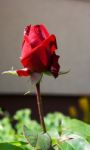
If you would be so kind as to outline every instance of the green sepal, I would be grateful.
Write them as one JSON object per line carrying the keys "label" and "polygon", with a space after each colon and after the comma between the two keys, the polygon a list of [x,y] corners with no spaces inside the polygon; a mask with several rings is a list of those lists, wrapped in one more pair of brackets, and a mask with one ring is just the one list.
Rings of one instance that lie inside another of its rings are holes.
{"label": "green sepal", "polygon": [[[58,74],[58,75],[62,75],[66,74],[70,72],[70,70],[66,71],[60,71]],[[50,71],[47,71],[43,73],[47,75],[49,76],[53,76],[53,75]]]}
{"label": "green sepal", "polygon": [[2,74],[6,74],[18,76],[17,72],[15,71],[17,70],[8,70],[10,71],[6,71],[2,72]]}
{"label": "green sepal", "polygon": [[71,71],[69,70],[67,71],[61,71],[60,70],[59,75],[63,75],[69,73]]}

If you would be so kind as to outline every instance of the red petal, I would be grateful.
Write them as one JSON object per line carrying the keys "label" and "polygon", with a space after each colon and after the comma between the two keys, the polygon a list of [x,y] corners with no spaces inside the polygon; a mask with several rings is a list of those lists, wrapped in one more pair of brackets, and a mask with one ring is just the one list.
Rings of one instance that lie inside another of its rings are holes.
{"label": "red petal", "polygon": [[52,55],[53,53],[53,51],[54,53],[57,48],[56,38],[55,35],[50,35],[47,39],[42,42],[42,45],[49,49],[51,53]]}
{"label": "red petal", "polygon": [[42,34],[42,32],[40,26],[41,25],[34,25],[36,26],[31,26],[30,32],[29,35],[29,43],[31,44],[32,48],[34,48],[40,44],[41,44],[42,41],[45,40],[45,39]]}
{"label": "red petal", "polygon": [[19,58],[24,59],[29,56],[32,51],[32,49],[30,45],[27,41],[24,40],[24,42],[22,50],[21,57]]}
{"label": "red petal", "polygon": [[31,26],[32,25],[29,25],[25,27],[24,31],[24,35],[29,35],[30,30]]}
{"label": "red petal", "polygon": [[31,73],[30,69],[26,68],[18,70],[16,70],[16,71],[19,77],[20,76],[30,76],[30,72]]}
{"label": "red petal", "polygon": [[24,67],[30,68],[33,73],[34,71],[37,72],[42,72],[47,69],[48,65],[49,57],[47,53],[47,49],[45,47],[41,46],[42,47],[38,47],[33,50],[32,51],[29,56],[24,59],[21,59],[21,61]]}
{"label": "red petal", "polygon": [[54,35],[50,35],[52,36],[49,36],[46,40],[42,41],[42,43],[38,46],[32,49],[29,43],[27,42],[25,42],[23,48],[21,57],[21,61],[24,67],[29,68],[33,71],[37,71],[40,72],[46,69],[50,63],[50,59],[51,55],[56,49],[56,39]]}
{"label": "red petal", "polygon": [[52,56],[51,61],[51,67],[50,68],[51,72],[55,78],[57,77],[59,72],[60,66],[58,63],[59,56],[54,53]]}
{"label": "red petal", "polygon": [[27,42],[29,42],[28,36],[30,31],[31,25],[29,25],[25,27],[24,32],[24,38],[22,44],[22,49],[23,47],[26,39]]}
{"label": "red petal", "polygon": [[49,37],[49,33],[47,29],[46,29],[44,25],[40,25],[40,27],[42,34],[45,40],[47,37]]}

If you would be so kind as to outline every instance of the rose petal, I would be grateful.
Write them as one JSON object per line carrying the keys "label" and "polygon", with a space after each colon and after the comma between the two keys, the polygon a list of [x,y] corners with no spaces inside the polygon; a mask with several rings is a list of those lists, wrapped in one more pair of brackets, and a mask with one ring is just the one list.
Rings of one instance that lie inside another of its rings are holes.
{"label": "rose petal", "polygon": [[[49,35],[49,33],[45,27],[44,25],[36,25],[32,26],[30,25],[26,27],[24,31],[24,39],[23,43],[21,56],[20,58],[22,63],[24,67],[24,68],[28,68],[31,70],[29,71],[36,72],[42,72],[48,70],[48,69],[50,66],[52,59],[51,57],[53,53],[54,53],[57,48],[56,39],[55,35]],[[23,76],[23,73],[19,69],[18,74],[20,74],[20,76]],[[25,76],[29,75],[27,74],[24,75]]]}
{"label": "rose petal", "polygon": [[48,31],[42,23],[40,26],[42,34],[45,40],[47,37],[49,37],[49,32]]}
{"label": "rose petal", "polygon": [[18,70],[16,70],[16,71],[19,77],[20,76],[30,76],[30,72],[31,73],[30,69],[26,68]]}
{"label": "rose petal", "polygon": [[24,35],[29,35],[30,30],[31,26],[32,25],[29,25],[25,27],[24,31]]}
{"label": "rose petal", "polygon": [[36,26],[31,26],[30,32],[28,38],[29,36],[29,43],[30,43],[32,48],[34,48],[40,44],[41,44],[42,41],[45,40],[45,39],[42,34],[42,32],[40,26],[41,25],[34,25]]}
{"label": "rose petal", "polygon": [[51,72],[55,78],[58,77],[59,73],[60,66],[58,62],[59,56],[54,53],[54,55],[53,53],[51,60],[52,58],[51,63],[52,61],[51,65],[51,69],[50,67]]}
{"label": "rose petal", "polygon": [[24,41],[22,52],[21,55],[22,60],[30,56],[28,55],[31,55],[31,52],[34,53],[32,52],[38,49],[38,48],[43,46],[47,48],[45,49],[49,49],[51,54],[52,53],[57,49],[56,39],[55,35],[50,35],[46,40],[42,41],[43,42],[36,47],[32,49],[31,44],[30,46],[29,42],[26,41],[28,40]]}
{"label": "rose petal", "polygon": [[26,39],[27,42],[29,42],[28,36],[30,31],[31,25],[29,25],[25,27],[24,32],[24,38],[22,44],[22,49],[23,47]]}
{"label": "rose petal", "polygon": [[53,53],[53,51],[54,53],[57,48],[56,38],[55,35],[51,34],[53,35],[50,35],[47,39],[42,42],[42,45],[49,49],[51,53],[52,55]]}
{"label": "rose petal", "polygon": [[32,49],[29,43],[30,42],[28,42],[24,40],[24,41],[23,45],[20,59],[24,59],[28,57],[32,51]]}
{"label": "rose petal", "polygon": [[45,47],[41,46],[42,47],[39,47],[32,51],[32,52],[27,58],[23,59],[21,59],[21,61],[24,67],[29,68],[30,68],[33,73],[34,71],[37,72],[42,72],[47,69],[49,61],[47,54],[47,49]]}

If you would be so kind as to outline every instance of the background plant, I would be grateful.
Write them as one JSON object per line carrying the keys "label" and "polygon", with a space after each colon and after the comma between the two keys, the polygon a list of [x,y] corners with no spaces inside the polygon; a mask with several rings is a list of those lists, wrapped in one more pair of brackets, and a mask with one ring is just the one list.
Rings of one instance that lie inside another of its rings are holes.
{"label": "background plant", "polygon": [[[47,114],[47,115],[45,118],[45,122],[47,130],[47,134],[43,134],[42,130],[39,124],[39,123],[34,120],[31,119],[31,111],[28,109],[21,109],[23,110],[19,110],[12,116],[7,113],[1,110],[2,118],[0,121],[0,149],[5,150],[11,150],[13,146],[13,149],[16,148],[15,150],[31,150],[36,149],[41,147],[41,150],[45,149],[47,150],[50,148],[56,150],[66,150],[66,147],[68,150],[77,149],[84,150],[89,150],[90,146],[90,125],[76,119],[72,119],[69,117],[67,117],[62,114],[58,112],[52,113]],[[35,141],[39,139],[38,138],[40,139],[36,145],[35,146]],[[25,125],[24,130],[23,132],[23,124]],[[79,146],[82,145],[81,147]],[[48,144],[48,148],[47,146]],[[10,147],[11,145],[11,149]],[[73,147],[74,145],[74,149]]]}

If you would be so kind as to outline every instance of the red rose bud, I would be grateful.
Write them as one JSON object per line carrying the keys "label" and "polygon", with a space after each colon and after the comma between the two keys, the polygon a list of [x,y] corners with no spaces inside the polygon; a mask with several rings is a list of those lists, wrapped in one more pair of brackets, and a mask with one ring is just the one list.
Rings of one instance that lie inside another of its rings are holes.
{"label": "red rose bud", "polygon": [[23,64],[24,68],[28,68],[24,70],[17,70],[17,74],[20,76],[29,76],[31,72],[32,73],[34,72],[41,73],[47,71],[52,73],[53,76],[56,77],[58,76],[60,65],[59,67],[58,60],[59,56],[55,54],[55,50],[57,49],[56,38],[54,34],[50,35],[48,31],[47,30],[44,25],[33,25],[35,26],[30,25],[26,27],[24,31],[24,37],[22,45],[22,51],[20,59],[21,59],[21,63]]}

